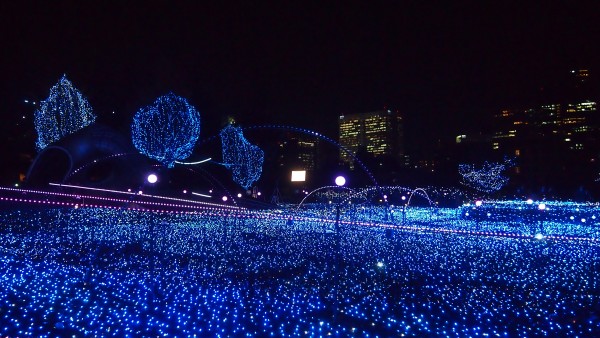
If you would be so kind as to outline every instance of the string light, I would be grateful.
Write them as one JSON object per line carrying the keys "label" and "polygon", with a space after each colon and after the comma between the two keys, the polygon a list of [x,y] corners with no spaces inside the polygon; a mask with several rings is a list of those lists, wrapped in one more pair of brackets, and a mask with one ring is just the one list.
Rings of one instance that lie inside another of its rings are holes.
{"label": "string light", "polygon": [[496,162],[486,162],[479,168],[472,164],[459,164],[458,170],[460,175],[462,176],[462,181],[461,183],[478,191],[486,193],[491,193],[499,190],[505,186],[508,183],[509,179],[504,173],[507,167],[512,166],[512,161],[505,158],[505,161],[500,163]]}
{"label": "string light", "polygon": [[[274,210],[252,210],[141,194],[137,203],[154,209],[114,207],[124,201],[107,195],[130,196],[122,190],[83,189],[86,195],[0,187],[0,204],[8,206],[0,211],[0,282],[0,331],[7,336],[106,336],[111,335],[134,336],[493,336],[598,336],[600,324],[594,315],[600,296],[597,291],[598,279],[593,272],[599,262],[598,203],[544,201],[544,211],[524,200],[486,200],[479,205],[469,203],[456,208],[404,207],[408,220],[386,219],[387,207],[378,204],[340,205],[338,236],[333,236],[336,215],[326,203],[306,203],[300,211],[295,206]],[[435,200],[451,191],[383,187],[390,200],[401,200],[400,196],[418,195],[425,200]],[[60,186],[81,191],[80,187]],[[540,231],[541,219],[546,227]]]}
{"label": "string light", "polygon": [[39,152],[48,146],[48,145],[93,123],[96,118],[89,103],[64,75],[63,75],[57,83],[51,88],[49,97],[45,100],[40,102],[39,108],[34,113],[35,128],[38,135],[36,146]]}
{"label": "string light", "polygon": [[228,125],[220,131],[221,145],[222,143],[223,164],[232,172],[233,180],[242,187],[246,189],[250,188],[261,176],[264,159],[264,153],[259,147],[248,142],[243,135],[242,129],[232,125]]}
{"label": "string light", "polygon": [[192,152],[200,133],[200,113],[185,99],[170,93],[156,99],[153,104],[141,109],[135,114],[132,125],[132,137],[134,145],[141,153],[160,162],[169,168],[173,167],[176,161],[188,158]]}

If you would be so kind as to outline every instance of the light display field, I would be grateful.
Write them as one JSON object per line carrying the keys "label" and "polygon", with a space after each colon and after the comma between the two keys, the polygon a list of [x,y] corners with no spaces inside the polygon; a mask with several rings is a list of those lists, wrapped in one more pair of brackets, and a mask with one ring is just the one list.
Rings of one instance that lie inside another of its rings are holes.
{"label": "light display field", "polygon": [[598,206],[548,202],[542,211],[535,202],[501,201],[479,203],[451,209],[413,208],[392,210],[395,218],[385,217],[381,207],[342,206],[338,225],[327,205],[268,212],[206,206],[183,212],[140,211],[87,205],[39,207],[43,200],[19,200],[2,199],[5,210],[0,213],[0,333],[4,336],[223,336],[424,336],[447,337],[490,336],[597,336],[600,332],[600,307]]}

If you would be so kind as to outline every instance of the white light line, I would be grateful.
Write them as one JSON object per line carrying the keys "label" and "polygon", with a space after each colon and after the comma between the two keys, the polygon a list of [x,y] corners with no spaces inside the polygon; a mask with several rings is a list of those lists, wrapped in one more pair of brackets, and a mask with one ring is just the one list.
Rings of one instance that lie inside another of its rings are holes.
{"label": "white light line", "polygon": [[142,196],[160,199],[163,199],[177,201],[192,203],[204,205],[209,205],[222,207],[236,209],[240,209],[240,207],[218,204],[197,201],[177,198],[162,196],[135,193],[133,192],[129,192],[106,189],[96,188],[82,186],[70,185],[66,184],[48,183],[53,186],[74,188],[79,189],[100,191],[132,195]]}
{"label": "white light line", "polygon": [[203,163],[207,162],[211,160],[211,158],[209,158],[195,162],[184,162],[176,161],[174,162],[178,164],[189,165],[194,165]]}
{"label": "white light line", "polygon": [[193,192],[191,192],[191,194],[203,197],[209,198],[213,197],[212,196],[204,194]]}

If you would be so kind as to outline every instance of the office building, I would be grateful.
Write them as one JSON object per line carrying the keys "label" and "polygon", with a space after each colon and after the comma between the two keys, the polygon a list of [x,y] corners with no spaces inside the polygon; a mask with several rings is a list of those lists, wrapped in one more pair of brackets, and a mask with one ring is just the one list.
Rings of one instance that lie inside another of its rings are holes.
{"label": "office building", "polygon": [[[339,119],[339,143],[350,152],[354,155],[365,155],[375,159],[384,158],[395,160],[401,163],[404,153],[403,130],[403,121],[401,115],[396,111],[386,109],[384,110],[360,114],[342,115]],[[340,152],[340,160],[348,165],[352,168],[354,164],[354,159],[349,153],[341,149]]]}

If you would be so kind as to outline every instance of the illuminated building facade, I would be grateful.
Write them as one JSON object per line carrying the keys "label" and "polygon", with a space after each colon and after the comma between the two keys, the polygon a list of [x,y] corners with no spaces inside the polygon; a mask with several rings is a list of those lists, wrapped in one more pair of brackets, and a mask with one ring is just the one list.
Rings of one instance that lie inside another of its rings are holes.
{"label": "illuminated building facade", "polygon": [[[399,161],[402,159],[404,153],[403,132],[403,121],[401,116],[397,111],[385,110],[359,114],[343,115],[339,117],[339,143],[355,155],[366,155],[376,159],[383,158],[387,158]],[[340,149],[340,160],[348,165],[353,168],[353,157],[346,152]]]}

